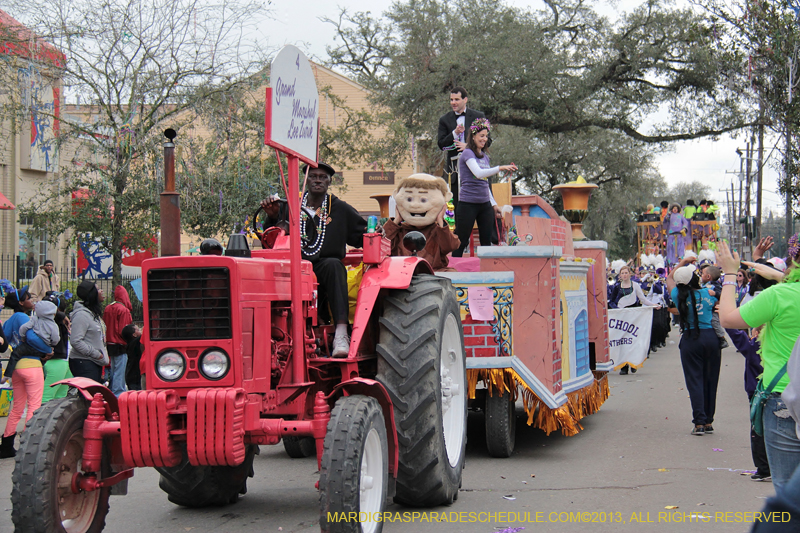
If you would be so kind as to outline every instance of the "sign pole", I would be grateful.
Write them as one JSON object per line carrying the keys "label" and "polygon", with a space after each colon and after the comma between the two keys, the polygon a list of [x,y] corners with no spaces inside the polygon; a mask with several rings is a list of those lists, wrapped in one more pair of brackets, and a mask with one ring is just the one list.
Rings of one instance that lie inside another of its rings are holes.
{"label": "sign pole", "polygon": [[289,214],[290,268],[291,307],[292,319],[291,327],[293,352],[292,367],[292,377],[297,384],[307,381],[304,362],[306,354],[305,321],[303,310],[301,275],[302,265],[300,218],[299,161],[317,168],[319,124],[319,98],[315,78],[309,61],[299,49],[291,45],[286,45],[273,60],[270,71],[270,87],[266,89],[265,114],[265,144],[273,147],[287,156],[287,198]]}
{"label": "sign pole", "polygon": [[299,158],[293,155],[288,155],[287,176],[289,190],[288,199],[290,226],[290,269],[291,275],[290,282],[292,298],[291,306],[292,318],[292,334],[294,355],[292,365],[292,376],[295,383],[306,382],[304,359],[305,355],[305,329],[303,311],[301,275],[300,207],[299,188]]}

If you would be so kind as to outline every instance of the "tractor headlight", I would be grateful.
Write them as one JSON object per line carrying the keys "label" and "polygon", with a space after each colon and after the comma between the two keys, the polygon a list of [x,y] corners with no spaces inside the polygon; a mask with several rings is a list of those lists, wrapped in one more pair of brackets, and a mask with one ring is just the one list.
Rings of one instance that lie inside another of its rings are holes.
{"label": "tractor headlight", "polygon": [[162,353],[156,358],[155,369],[157,374],[162,380],[170,382],[176,381],[182,377],[186,368],[186,362],[184,356],[178,352],[170,350]]}
{"label": "tractor headlight", "polygon": [[222,379],[228,373],[230,366],[230,360],[226,353],[220,349],[216,348],[212,348],[204,353],[199,360],[199,368],[204,377],[211,380],[217,380]]}

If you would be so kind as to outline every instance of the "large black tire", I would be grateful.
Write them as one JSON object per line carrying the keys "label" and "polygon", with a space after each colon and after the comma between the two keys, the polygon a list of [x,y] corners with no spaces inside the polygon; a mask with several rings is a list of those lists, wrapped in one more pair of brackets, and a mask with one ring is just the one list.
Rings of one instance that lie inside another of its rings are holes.
{"label": "large black tire", "polygon": [[[82,456],[84,447],[83,426],[88,414],[88,402],[82,397],[73,396],[49,401],[37,411],[26,425],[15,461],[15,467],[12,477],[12,517],[16,533],[93,533],[102,531],[109,508],[110,488],[73,494],[70,487],[73,474],[81,471]],[[103,469],[99,477],[111,475],[107,455],[102,461]]]}
{"label": "large black tire", "polygon": [[250,445],[247,450],[245,458],[241,465],[233,466],[195,466],[190,464],[185,449],[181,464],[176,467],[162,468],[155,468],[160,474],[159,487],[168,494],[168,500],[177,505],[195,508],[214,506],[222,506],[234,503],[238,500],[239,495],[247,492],[247,478],[254,475],[253,466],[254,456],[259,453],[258,446]]}
{"label": "large black tire", "polygon": [[316,440],[312,437],[295,437],[290,436],[282,438],[285,451],[292,458],[307,458],[316,453]]}
{"label": "large black tire", "polygon": [[467,396],[466,391],[466,363],[459,307],[450,280],[432,275],[416,275],[407,289],[391,291],[383,301],[384,308],[380,323],[377,378],[386,388],[392,398],[399,445],[399,467],[394,502],[414,506],[433,506],[452,503],[457,497],[461,483],[466,441]]}
{"label": "large black tire", "polygon": [[486,404],[485,413],[486,442],[489,455],[493,457],[502,458],[510,457],[514,450],[516,429],[516,412],[512,394],[505,391],[501,394],[499,390],[493,390],[493,395],[487,393],[485,399]]}
{"label": "large black tire", "polygon": [[[385,422],[380,405],[376,399],[360,395],[339,398],[332,411],[326,434],[320,472],[320,526],[322,531],[333,533],[381,533],[383,522],[379,520],[369,520],[370,517],[380,518],[386,502],[388,490],[388,446]],[[368,521],[360,522],[350,519],[350,513],[357,513],[360,519],[366,517]]]}

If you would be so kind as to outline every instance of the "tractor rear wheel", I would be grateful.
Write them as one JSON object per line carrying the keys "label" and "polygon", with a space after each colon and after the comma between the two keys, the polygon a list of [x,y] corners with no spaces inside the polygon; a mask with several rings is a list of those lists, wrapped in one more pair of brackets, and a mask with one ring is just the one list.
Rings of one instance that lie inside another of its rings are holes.
{"label": "tractor rear wheel", "polygon": [[306,458],[316,453],[316,440],[312,437],[297,437],[290,436],[282,438],[285,451],[292,458]]}
{"label": "tractor rear wheel", "polygon": [[489,455],[493,457],[504,458],[510,457],[513,452],[515,445],[516,421],[516,406],[511,393],[505,391],[501,394],[495,389],[492,394],[487,393],[485,399],[486,404],[485,413],[486,442]]}
{"label": "tractor rear wheel", "polygon": [[[321,463],[319,486],[320,492],[320,526],[322,531],[334,533],[381,533],[383,523],[380,519],[376,520],[370,518],[380,517],[387,499],[388,483],[388,445],[385,421],[380,405],[375,398],[359,395],[339,398],[332,411],[324,442],[324,450]],[[359,520],[347,519],[355,513]],[[367,521],[359,521],[366,516]]]}
{"label": "tractor rear wheel", "polygon": [[[82,458],[84,447],[83,426],[88,414],[88,403],[83,397],[71,396],[49,401],[38,410],[27,424],[21,440],[12,477],[12,518],[17,533],[92,533],[102,531],[109,508],[110,487],[94,491],[82,491],[76,494],[70,489],[73,475],[82,471]],[[107,451],[104,446],[103,471],[98,473],[99,478],[108,477],[111,473]]]}
{"label": "tractor rear wheel", "polygon": [[459,306],[449,279],[430,275],[416,275],[407,289],[393,290],[383,299],[384,309],[380,322],[377,378],[386,388],[393,402],[399,445],[399,467],[395,502],[415,506],[433,506],[452,503],[457,497],[461,483],[465,452],[467,407],[466,364]]}
{"label": "tractor rear wheel", "polygon": [[214,506],[222,506],[234,503],[238,500],[239,495],[247,492],[247,478],[254,476],[253,465],[255,455],[259,453],[258,446],[249,444],[243,463],[236,466],[195,466],[190,464],[185,449],[181,464],[176,467],[160,467],[155,469],[160,473],[159,487],[168,494],[168,500],[177,505],[195,508]]}

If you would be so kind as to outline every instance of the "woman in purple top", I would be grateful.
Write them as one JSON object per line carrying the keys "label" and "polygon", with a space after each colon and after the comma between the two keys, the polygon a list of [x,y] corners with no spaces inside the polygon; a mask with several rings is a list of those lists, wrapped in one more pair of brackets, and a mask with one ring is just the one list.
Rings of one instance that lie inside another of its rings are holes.
{"label": "woman in purple top", "polygon": [[465,248],[470,242],[471,232],[477,219],[481,246],[491,246],[491,234],[492,226],[495,222],[495,203],[491,193],[488,178],[502,171],[514,171],[518,169],[515,164],[491,167],[488,155],[483,151],[489,139],[490,123],[486,118],[478,118],[470,125],[467,137],[467,146],[460,156],[458,163],[460,182],[458,210],[456,212],[456,225],[455,232],[462,244],[452,253],[453,257],[461,257]]}

